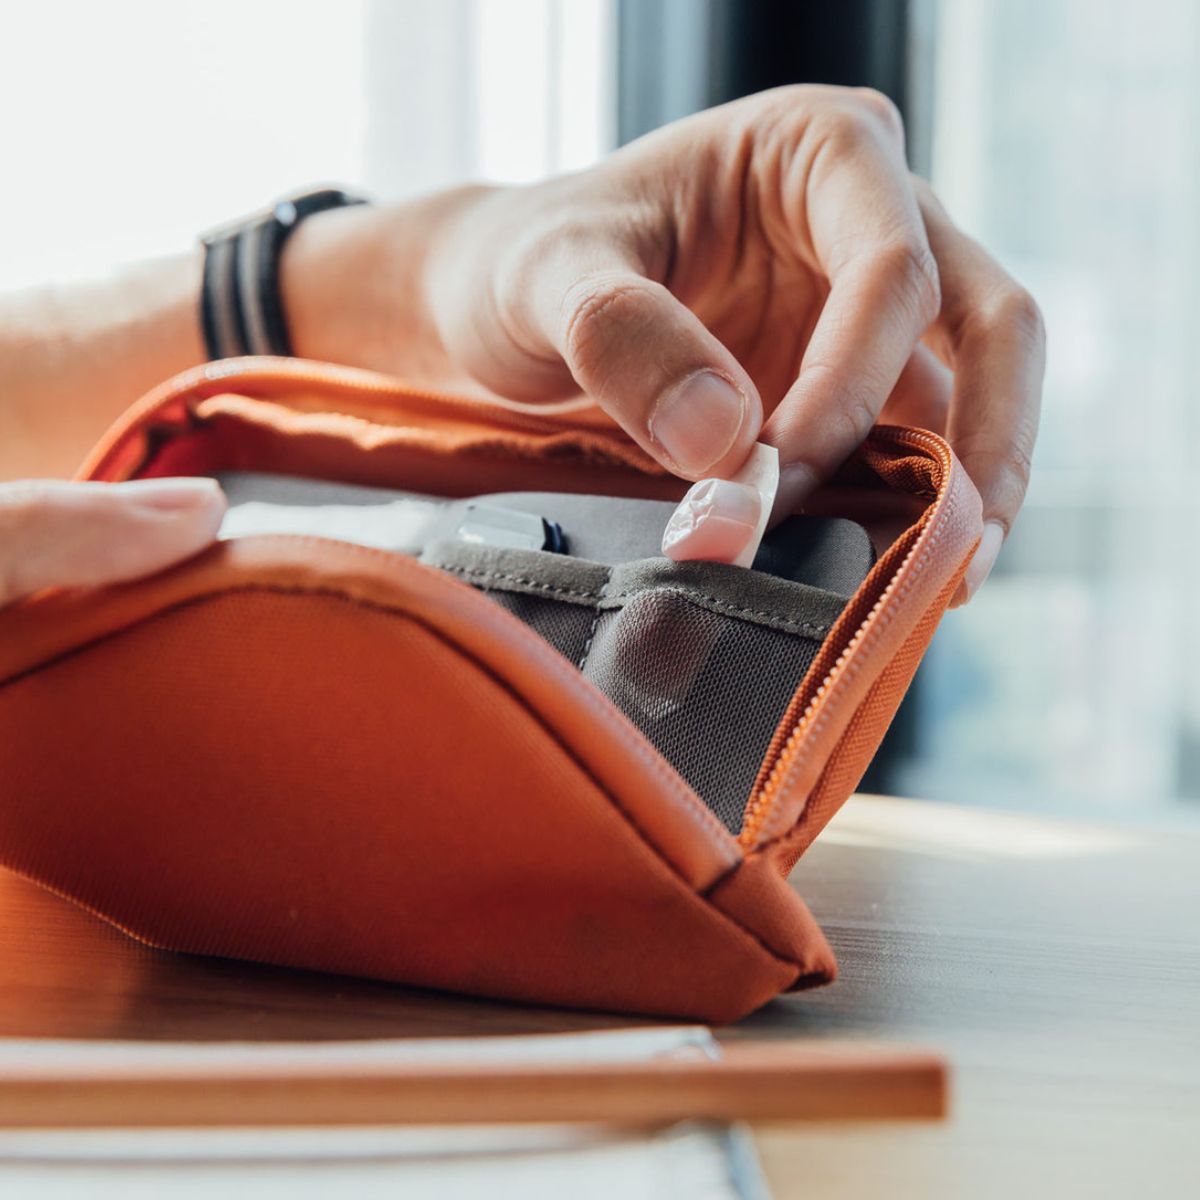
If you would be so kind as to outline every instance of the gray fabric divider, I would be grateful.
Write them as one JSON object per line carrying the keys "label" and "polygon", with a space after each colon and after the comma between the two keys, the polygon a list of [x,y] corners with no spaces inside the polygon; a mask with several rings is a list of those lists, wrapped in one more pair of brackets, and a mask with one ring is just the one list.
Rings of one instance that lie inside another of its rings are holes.
{"label": "gray fabric divider", "polygon": [[554,598],[563,602],[612,609],[622,607],[631,596],[651,588],[671,590],[692,603],[723,615],[811,637],[824,638],[844,607],[842,599],[824,590],[724,564],[698,561],[678,563],[662,558],[650,558],[612,566],[577,558],[538,551],[475,545],[445,538],[431,544],[419,555],[421,561],[456,574],[484,590],[502,590]]}
{"label": "gray fabric divider", "polygon": [[630,596],[652,588],[673,590],[691,603],[737,619],[810,637],[824,638],[845,606],[842,598],[820,588],[720,563],[695,561],[676,563],[661,557],[622,564],[612,570],[600,604],[603,609],[621,607]]}
{"label": "gray fabric divider", "polygon": [[612,568],[606,564],[547,552],[467,543],[456,539],[440,539],[429,544],[419,556],[420,561],[458,575],[483,590],[503,590],[556,599],[562,602],[595,607],[608,583]]}
{"label": "gray fabric divider", "polygon": [[620,708],[735,834],[740,830],[745,804],[770,739],[794,692],[844,605],[842,598],[817,588],[723,564],[645,559],[613,566],[550,553],[442,540],[428,546],[420,558],[486,591],[562,652]]}

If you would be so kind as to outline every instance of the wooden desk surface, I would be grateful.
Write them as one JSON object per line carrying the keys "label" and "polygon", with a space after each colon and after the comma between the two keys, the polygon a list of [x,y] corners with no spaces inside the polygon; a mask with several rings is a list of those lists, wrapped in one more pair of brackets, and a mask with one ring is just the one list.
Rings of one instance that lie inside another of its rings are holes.
{"label": "wooden desk surface", "polygon": [[[850,802],[793,876],[838,951],[843,975],[830,989],[780,1000],[727,1032],[725,1037],[870,1037],[938,1046],[949,1055],[955,1074],[954,1116],[939,1126],[825,1126],[758,1130],[760,1149],[776,1196],[917,1197],[1200,1195],[1200,835],[1087,826],[913,802],[860,797]],[[23,880],[0,873],[0,1036],[165,1039],[309,1039],[483,1034],[611,1027],[620,1019],[489,1004],[389,986],[153,952]]]}

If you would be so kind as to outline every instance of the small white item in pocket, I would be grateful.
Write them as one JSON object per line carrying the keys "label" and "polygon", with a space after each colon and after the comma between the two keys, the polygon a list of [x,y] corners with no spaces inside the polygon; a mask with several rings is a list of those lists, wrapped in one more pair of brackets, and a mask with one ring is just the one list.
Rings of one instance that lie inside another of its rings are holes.
{"label": "small white item in pocket", "polygon": [[774,447],[758,442],[752,449],[743,467],[731,480],[710,479],[697,482],[683,498],[664,531],[662,553],[675,561],[700,560],[725,562],[744,567],[752,566],[773,508],[779,480],[778,450]]}
{"label": "small white item in pocket", "polygon": [[773,509],[780,478],[778,451],[776,447],[763,443],[756,443],[742,468],[735,477],[735,481],[752,488],[758,492],[760,499],[760,511],[754,534],[734,561],[734,565],[749,567],[753,562],[766,531],[768,522]]}

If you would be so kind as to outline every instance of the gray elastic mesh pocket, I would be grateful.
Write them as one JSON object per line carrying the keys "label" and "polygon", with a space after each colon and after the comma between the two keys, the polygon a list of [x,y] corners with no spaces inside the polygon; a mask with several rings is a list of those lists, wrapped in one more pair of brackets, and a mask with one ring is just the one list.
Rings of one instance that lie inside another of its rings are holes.
{"label": "gray elastic mesh pocket", "polygon": [[796,688],[816,654],[820,641],[734,618],[696,605],[679,592],[664,588],[647,590],[630,599],[620,610],[602,613],[583,672],[599,686],[672,764],[732,832],[739,832],[746,801],[772,735]]}
{"label": "gray elastic mesh pocket", "polygon": [[427,547],[422,558],[480,587],[533,628],[583,671],[645,735],[734,834],[740,830],[745,805],[768,744],[794,693],[845,602],[841,597],[809,586],[726,565],[646,559],[613,567],[559,555],[443,541]]}

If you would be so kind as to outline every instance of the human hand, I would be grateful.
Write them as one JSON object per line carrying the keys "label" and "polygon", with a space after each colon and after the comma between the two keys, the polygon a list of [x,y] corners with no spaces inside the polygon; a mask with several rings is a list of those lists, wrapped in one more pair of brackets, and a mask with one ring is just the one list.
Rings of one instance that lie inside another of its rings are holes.
{"label": "human hand", "polygon": [[[549,402],[584,390],[659,461],[688,480],[730,476],[759,436],[780,448],[780,512],[795,511],[882,419],[945,433],[982,495],[985,533],[958,600],[969,598],[986,577],[1023,500],[1037,426],[1044,361],[1044,331],[1036,303],[981,247],[955,228],[928,186],[906,170],[901,122],[892,104],[875,92],[799,85],[754,96],[673,124],[620,150],[590,170],[532,186],[475,193],[437,235],[425,273],[433,322],[449,356],[490,389],[514,399]],[[743,509],[741,498],[726,488],[715,492]]]}
{"label": "human hand", "polygon": [[[586,393],[664,466],[692,481],[732,476],[758,437],[779,447],[782,470],[776,516],[797,510],[881,419],[945,433],[981,493],[986,532],[957,599],[969,598],[986,577],[1023,500],[1037,428],[1045,339],[1037,304],[978,245],[955,228],[927,185],[906,170],[901,122],[891,102],[871,91],[797,85],[753,96],[672,124],[618,151],[589,170],[529,186],[462,189],[391,208],[357,208],[322,215],[302,224],[283,259],[283,287],[294,341],[300,354],[371,367],[440,386],[484,390],[535,404]],[[758,498],[729,483],[707,487],[699,505],[734,527],[751,525]]]}
{"label": "human hand", "polygon": [[115,484],[62,482],[47,480],[0,483],[0,607],[47,587],[90,586],[119,582],[155,572],[200,552],[215,539],[226,506],[217,482],[206,478],[163,478]]}

